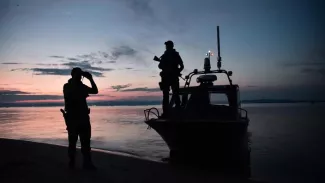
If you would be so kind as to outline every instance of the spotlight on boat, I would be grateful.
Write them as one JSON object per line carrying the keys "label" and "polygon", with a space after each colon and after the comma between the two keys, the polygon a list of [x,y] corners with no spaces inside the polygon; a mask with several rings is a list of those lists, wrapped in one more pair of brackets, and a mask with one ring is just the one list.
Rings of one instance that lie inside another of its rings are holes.
{"label": "spotlight on boat", "polygon": [[228,75],[231,76],[233,75],[233,72],[232,71],[228,71]]}

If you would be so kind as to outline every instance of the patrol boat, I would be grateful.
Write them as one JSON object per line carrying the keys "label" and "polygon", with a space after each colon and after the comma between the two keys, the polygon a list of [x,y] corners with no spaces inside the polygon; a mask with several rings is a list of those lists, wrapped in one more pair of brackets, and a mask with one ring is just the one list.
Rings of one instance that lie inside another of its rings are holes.
{"label": "patrol boat", "polygon": [[[211,52],[209,51],[204,61],[204,71],[199,71],[196,69],[185,77],[185,86],[179,89],[179,94],[182,101],[181,108],[177,108],[173,107],[173,96],[170,101],[171,113],[167,118],[161,118],[158,109],[152,108],[144,110],[145,116],[145,123],[159,134],[169,147],[170,151],[169,158],[170,162],[194,163],[204,165],[211,165],[217,168],[243,168],[250,173],[250,153],[248,135],[247,131],[249,120],[246,110],[241,108],[240,93],[238,84],[233,84],[231,79],[232,71],[221,69],[220,43],[219,34],[219,26],[217,26],[218,44],[217,70],[211,70],[210,61]],[[222,75],[226,76],[228,84],[214,84],[218,80],[217,75]],[[193,76],[198,76],[196,80],[199,86],[191,86],[191,81]],[[220,102],[215,96],[223,96],[227,100]]]}

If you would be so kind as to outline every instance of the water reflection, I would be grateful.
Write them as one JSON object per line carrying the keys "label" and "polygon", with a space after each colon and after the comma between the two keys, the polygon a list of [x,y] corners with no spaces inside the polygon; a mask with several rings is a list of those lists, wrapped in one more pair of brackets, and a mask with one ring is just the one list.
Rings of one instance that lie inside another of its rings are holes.
{"label": "water reflection", "polygon": [[[322,168],[325,163],[325,159],[323,155],[325,154],[324,137],[325,132],[323,116],[325,109],[325,105],[316,104],[312,105],[303,104],[301,105],[268,105],[257,104],[257,105],[246,106],[250,120],[249,131],[253,134],[250,138],[252,151],[251,152],[251,162],[252,176],[264,180],[272,182],[315,182],[311,178],[318,179],[323,178]],[[92,107],[90,115],[93,129],[92,146],[96,148],[117,151],[126,152],[140,156],[159,159],[168,156],[169,152],[167,146],[154,130],[147,130],[147,126],[144,122],[143,109],[149,107]],[[65,128],[65,124],[61,113],[58,107],[36,108],[0,108],[0,137],[19,139],[26,139],[39,142],[51,143],[63,145],[67,145],[67,134]]]}
{"label": "water reflection", "polygon": [[[125,107],[92,107],[91,114],[90,113],[92,128],[92,146],[95,148],[118,151],[127,152],[141,156],[162,157],[168,154],[168,148],[157,134],[156,135],[153,131],[147,130],[147,126],[143,122],[143,108]],[[67,145],[67,133],[63,117],[58,107],[37,107],[33,108],[0,108],[0,136],[6,138],[22,139],[63,145]],[[151,146],[158,146],[158,149],[152,149]]]}

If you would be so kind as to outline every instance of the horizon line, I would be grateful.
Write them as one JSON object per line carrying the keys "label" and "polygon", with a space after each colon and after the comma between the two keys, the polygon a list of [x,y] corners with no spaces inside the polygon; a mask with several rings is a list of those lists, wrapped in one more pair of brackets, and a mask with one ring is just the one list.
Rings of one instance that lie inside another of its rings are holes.
{"label": "horizon line", "polygon": [[[154,101],[156,100],[148,101],[121,100],[117,100],[115,101],[106,101],[88,102],[89,107],[90,106],[140,106],[157,105],[161,105],[161,101]],[[283,99],[250,99],[248,100],[241,100],[242,105],[243,104],[252,104],[257,103],[255,104],[262,103],[324,103],[325,101],[325,100],[303,100]],[[43,102],[37,103],[39,102],[31,103],[27,102],[25,103],[0,103],[0,107],[53,107],[60,106],[64,107],[64,102]],[[226,101],[216,101],[214,102],[219,102],[220,104],[224,104],[228,102]]]}

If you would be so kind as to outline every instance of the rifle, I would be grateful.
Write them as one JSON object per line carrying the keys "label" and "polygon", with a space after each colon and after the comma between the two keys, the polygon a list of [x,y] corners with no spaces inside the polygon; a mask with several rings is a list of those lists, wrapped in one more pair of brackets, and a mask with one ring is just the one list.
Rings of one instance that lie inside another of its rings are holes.
{"label": "rifle", "polygon": [[[67,115],[67,113],[64,109],[60,109],[61,112],[64,118],[64,119],[66,126],[66,130],[68,130],[68,128],[69,124],[68,126],[69,123]],[[90,113],[90,108],[88,108],[88,116]]]}
{"label": "rifle", "polygon": [[156,56],[154,56],[153,60],[159,62],[162,60]]}
{"label": "rifle", "polygon": [[[156,56],[154,56],[153,60],[159,62],[162,60]],[[179,77],[185,81],[185,79],[183,78],[181,73],[179,73]]]}

